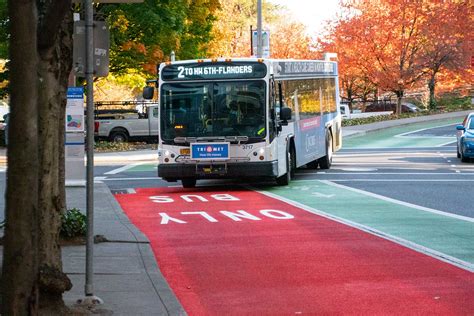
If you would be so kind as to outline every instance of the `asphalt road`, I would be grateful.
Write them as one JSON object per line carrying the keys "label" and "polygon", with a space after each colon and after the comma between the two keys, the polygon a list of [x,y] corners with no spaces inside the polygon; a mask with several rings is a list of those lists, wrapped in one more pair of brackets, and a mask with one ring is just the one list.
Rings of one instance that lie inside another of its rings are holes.
{"label": "asphalt road", "polygon": [[[441,211],[474,218],[474,208],[472,204],[472,185],[474,181],[474,163],[462,163],[456,156],[455,139],[456,135],[455,124],[440,126],[422,127],[415,125],[401,129],[395,129],[395,133],[390,134],[381,139],[379,134],[375,133],[354,137],[344,142],[347,148],[340,151],[335,155],[332,168],[328,170],[311,170],[299,169],[294,180],[327,180],[335,183]],[[144,164],[120,170],[119,166],[106,166],[96,167],[96,177],[103,180],[113,190],[126,192],[127,189],[172,186],[180,186],[180,182],[168,183],[159,179],[156,173],[156,165]],[[198,185],[226,185],[236,181],[198,181]],[[435,141],[435,146],[423,145]],[[361,143],[365,146],[357,145]]]}

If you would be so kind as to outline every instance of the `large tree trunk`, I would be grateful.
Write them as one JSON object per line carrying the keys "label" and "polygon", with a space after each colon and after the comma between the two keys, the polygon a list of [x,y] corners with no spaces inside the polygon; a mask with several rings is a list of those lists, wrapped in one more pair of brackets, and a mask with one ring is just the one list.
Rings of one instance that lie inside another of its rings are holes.
{"label": "large tree trunk", "polygon": [[38,73],[40,77],[39,98],[39,158],[40,162],[39,187],[39,211],[40,216],[39,245],[40,293],[40,307],[42,312],[53,313],[60,313],[66,309],[61,295],[72,287],[70,280],[62,271],[61,251],[59,243],[59,236],[61,224],[61,213],[65,211],[64,177],[60,169],[64,170],[62,158],[64,158],[64,143],[59,141],[64,139],[64,110],[66,99],[68,77],[72,66],[71,50],[72,46],[72,38],[71,11],[64,20],[61,30],[57,33],[56,40],[51,47],[39,47],[39,55],[40,59]]}
{"label": "large tree trunk", "polygon": [[6,202],[6,225],[4,243],[3,270],[2,286],[4,290],[2,303],[3,315],[37,315],[38,301],[38,254],[37,250],[38,222],[38,157],[37,90],[37,12],[35,0],[9,0],[8,5],[11,37],[10,44],[10,106],[8,160]]}

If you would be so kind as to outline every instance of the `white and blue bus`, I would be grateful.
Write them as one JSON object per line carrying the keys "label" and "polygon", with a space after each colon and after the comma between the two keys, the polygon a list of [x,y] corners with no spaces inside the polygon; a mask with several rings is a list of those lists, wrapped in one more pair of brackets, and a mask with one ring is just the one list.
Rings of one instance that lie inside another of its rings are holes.
{"label": "white and blue bus", "polygon": [[[300,167],[328,169],[331,165],[333,153],[341,147],[342,141],[339,103],[337,62],[323,60],[279,60],[246,58],[242,59],[192,60],[163,63],[159,67],[159,154],[158,177],[171,182],[181,180],[183,187],[195,187],[197,179],[242,178],[271,178],[281,185],[288,185],[295,169]],[[153,86],[144,89],[144,98],[153,98]]]}

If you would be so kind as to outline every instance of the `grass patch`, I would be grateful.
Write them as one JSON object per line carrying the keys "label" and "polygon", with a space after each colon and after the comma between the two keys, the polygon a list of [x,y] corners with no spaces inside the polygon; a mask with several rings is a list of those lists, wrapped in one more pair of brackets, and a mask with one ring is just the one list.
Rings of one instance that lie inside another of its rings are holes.
{"label": "grass patch", "polygon": [[126,151],[130,151],[148,149],[157,149],[157,144],[149,144],[145,142],[124,142],[120,143],[103,141],[100,141],[95,143],[95,147],[94,148],[95,152],[105,152]]}

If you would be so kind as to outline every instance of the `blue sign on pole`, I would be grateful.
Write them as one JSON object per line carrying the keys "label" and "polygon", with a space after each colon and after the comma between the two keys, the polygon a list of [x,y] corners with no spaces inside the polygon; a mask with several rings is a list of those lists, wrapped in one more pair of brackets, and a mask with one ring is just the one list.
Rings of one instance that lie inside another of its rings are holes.
{"label": "blue sign on pole", "polygon": [[70,99],[83,99],[84,95],[84,91],[83,87],[69,87],[67,91],[67,98]]}
{"label": "blue sign on pole", "polygon": [[229,143],[192,143],[191,146],[191,159],[205,159],[209,160],[216,159],[229,159]]}

